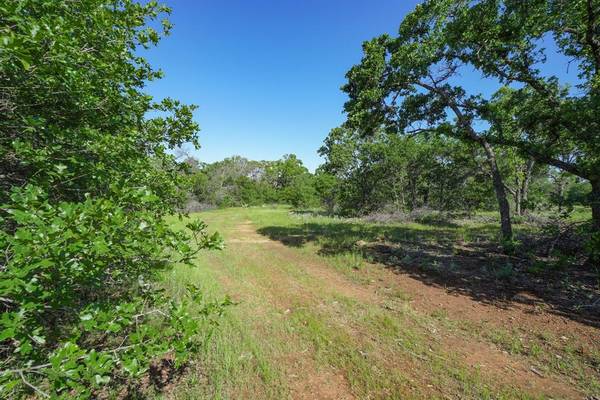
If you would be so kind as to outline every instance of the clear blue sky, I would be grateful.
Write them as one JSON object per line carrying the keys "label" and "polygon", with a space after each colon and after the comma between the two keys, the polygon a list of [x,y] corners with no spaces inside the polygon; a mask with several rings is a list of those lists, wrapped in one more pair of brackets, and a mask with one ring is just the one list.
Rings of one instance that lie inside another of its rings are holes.
{"label": "clear blue sky", "polygon": [[[151,83],[148,91],[158,99],[168,96],[200,106],[194,115],[201,128],[200,137],[202,148],[191,153],[203,162],[214,162],[234,154],[257,160],[274,160],[293,152],[313,171],[321,162],[316,152],[329,131],[344,121],[342,112],[345,96],[339,89],[344,84],[346,71],[361,60],[362,42],[384,33],[396,34],[399,25],[405,14],[413,9],[419,0],[162,0],[174,9],[170,19],[175,24],[171,36],[164,39],[158,47],[143,53],[154,66],[162,68],[166,75],[163,80]],[[569,71],[567,58],[553,54],[554,45],[549,39],[542,44],[550,49],[548,63],[541,68],[545,73],[558,76],[565,82],[577,83],[577,68],[572,64]],[[497,84],[471,71],[464,71],[461,84],[469,92],[493,92]]]}
{"label": "clear blue sky", "polygon": [[194,115],[201,128],[200,136],[202,148],[193,154],[203,162],[213,162],[232,155],[241,155],[251,159],[275,160],[287,153],[296,153],[312,171],[321,161],[316,152],[329,131],[344,121],[342,110],[345,97],[338,88],[345,82],[344,73],[361,59],[361,42],[385,32],[395,33],[403,16],[415,6],[417,0],[201,0],[162,0],[174,9],[170,19],[175,24],[172,34],[161,42],[158,48],[142,53],[156,66],[164,70],[166,78],[150,85],[147,91],[158,98],[168,96],[200,106]]}

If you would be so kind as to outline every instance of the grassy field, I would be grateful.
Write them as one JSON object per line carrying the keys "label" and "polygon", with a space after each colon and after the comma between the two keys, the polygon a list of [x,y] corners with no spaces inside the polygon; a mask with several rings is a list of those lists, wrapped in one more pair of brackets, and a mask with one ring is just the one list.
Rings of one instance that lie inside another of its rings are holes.
{"label": "grassy field", "polygon": [[[179,399],[366,399],[443,398],[497,399],[582,398],[600,393],[600,353],[598,329],[590,319],[572,317],[565,306],[549,298],[537,298],[511,281],[517,274],[506,266],[517,263],[489,251],[489,238],[495,236],[496,226],[492,223],[426,225],[416,223],[381,225],[294,213],[285,208],[246,208],[208,211],[197,215],[226,238],[226,250],[200,253],[194,268],[180,266],[166,275],[165,284],[174,297],[182,293],[189,282],[201,287],[209,300],[230,295],[237,304],[229,308],[199,356],[167,397]],[[477,252],[486,250],[489,254],[485,259]]]}

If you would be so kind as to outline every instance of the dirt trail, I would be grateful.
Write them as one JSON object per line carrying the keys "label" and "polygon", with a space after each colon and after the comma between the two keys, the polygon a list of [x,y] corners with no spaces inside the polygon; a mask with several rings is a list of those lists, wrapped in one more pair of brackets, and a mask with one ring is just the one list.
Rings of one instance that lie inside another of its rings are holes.
{"label": "dirt trail", "polygon": [[[383,306],[389,299],[385,292],[392,287],[401,289],[413,298],[411,305],[417,312],[429,312],[442,309],[446,311],[451,319],[477,321],[497,321],[525,325],[532,321],[534,326],[543,326],[553,330],[556,323],[547,319],[558,318],[528,314],[528,310],[513,309],[508,312],[489,305],[479,303],[465,296],[448,294],[443,288],[429,286],[415,279],[387,271],[380,280],[367,286],[352,282],[316,256],[308,256],[277,241],[271,240],[257,233],[251,221],[246,220],[239,223],[227,234],[232,238],[227,240],[228,251],[260,264],[267,279],[263,280],[257,279],[253,284],[261,286],[270,302],[284,313],[293,312],[289,309],[300,304],[309,307],[319,306],[325,301],[318,296],[324,292],[346,297],[367,304]],[[503,352],[492,344],[466,337],[458,333],[446,330],[436,334],[434,340],[438,342],[441,348],[446,348],[468,369],[483,376],[495,385],[513,387],[535,396],[542,394],[552,398],[579,399],[584,397],[564,376],[540,374],[525,358]],[[325,369],[318,366],[311,351],[288,353],[281,361],[287,370],[288,383],[294,399],[349,399],[356,398],[343,370],[331,366]],[[379,357],[392,368],[405,371],[410,380],[419,378],[427,367],[407,364],[415,362],[382,348]],[[358,321],[352,321],[343,332],[359,343],[368,340],[376,345],[378,339],[369,337],[368,329],[362,327]],[[312,282],[321,286],[321,291],[280,268],[282,261],[293,265]],[[423,388],[421,392],[444,396],[443,389],[431,387],[428,378],[422,378],[421,383],[412,383]],[[576,326],[575,332],[583,331],[589,333],[587,327]],[[235,283],[228,281],[224,285],[233,288]]]}
{"label": "dirt trail", "polygon": [[[298,352],[289,352],[283,357],[277,360],[284,368],[293,399],[304,400],[320,399],[327,400],[350,400],[355,398],[350,389],[349,385],[342,372],[332,368],[324,369],[317,366],[311,354],[306,349]],[[300,299],[304,302],[315,301],[311,297],[310,292],[285,275],[272,265],[263,264],[270,280],[268,299],[285,315]],[[247,255],[248,246],[262,246],[257,255],[269,254],[276,247],[277,243],[258,234],[250,221],[244,221],[231,231],[233,237],[226,241],[229,250],[237,253]],[[235,289],[235,284],[228,278],[224,278],[222,282],[226,288]],[[290,341],[295,341],[295,337],[286,337]],[[251,254],[256,257],[253,250]]]}

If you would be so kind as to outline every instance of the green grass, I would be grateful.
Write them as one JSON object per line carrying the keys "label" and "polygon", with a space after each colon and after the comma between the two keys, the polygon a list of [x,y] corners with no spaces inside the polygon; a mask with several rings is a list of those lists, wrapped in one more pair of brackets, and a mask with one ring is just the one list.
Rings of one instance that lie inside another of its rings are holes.
{"label": "green grass", "polygon": [[[201,252],[194,267],[179,266],[165,276],[165,288],[174,296],[179,296],[190,281],[200,286],[208,299],[219,299],[229,294],[237,304],[229,308],[210,337],[201,338],[206,344],[170,397],[181,399],[231,399],[246,398],[283,399],[295,397],[314,381],[319,387],[319,376],[334,376],[341,389],[358,398],[456,398],[484,399],[545,398],[542,394],[525,392],[516,387],[500,383],[487,372],[465,364],[458,349],[448,348],[441,338],[451,335],[463,340],[486,341],[520,357],[528,357],[535,361],[546,360],[547,348],[539,341],[525,348],[515,332],[505,332],[450,319],[442,310],[429,314],[418,312],[411,307],[412,296],[397,287],[382,288],[374,298],[364,290],[380,280],[383,269],[356,247],[356,241],[427,243],[452,247],[455,240],[485,240],[495,236],[497,227],[492,224],[466,224],[452,227],[420,224],[368,224],[358,221],[289,213],[288,208],[255,208],[213,210],[199,215],[212,229],[221,232],[230,245],[222,252]],[[566,374],[573,373],[576,380],[591,394],[598,386],[578,359],[563,358],[567,366],[548,370]],[[261,235],[239,230],[249,220]],[[268,236],[274,243],[263,243]]]}

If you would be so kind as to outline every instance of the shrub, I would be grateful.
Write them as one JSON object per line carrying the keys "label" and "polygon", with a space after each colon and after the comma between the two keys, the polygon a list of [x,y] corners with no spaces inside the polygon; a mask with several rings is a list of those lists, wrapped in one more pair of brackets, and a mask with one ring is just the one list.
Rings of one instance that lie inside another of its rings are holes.
{"label": "shrub", "polygon": [[[139,377],[146,371],[151,360],[167,353],[173,354],[177,363],[184,363],[195,345],[194,338],[201,325],[186,313],[186,303],[199,299],[193,287],[188,298],[179,303],[167,300],[155,282],[160,271],[177,261],[186,262],[201,248],[219,248],[221,241],[218,235],[208,235],[204,223],[189,222],[187,232],[173,230],[150,210],[160,199],[143,188],[132,190],[115,200],[87,198],[84,202],[62,202],[53,206],[42,189],[32,186],[13,190],[9,204],[4,205],[4,224],[11,223],[14,233],[0,232],[0,247],[5,251],[0,274],[0,303],[3,309],[0,324],[1,359],[0,394],[7,397],[34,390],[39,394],[46,393],[56,398],[88,397],[104,385],[118,385]],[[132,199],[137,204],[138,210],[130,210]],[[220,303],[214,311],[218,311],[225,303]]]}
{"label": "shrub", "polygon": [[22,0],[0,2],[0,99],[0,310],[0,398],[13,398],[37,396],[59,398],[87,398],[126,384],[134,384],[153,359],[167,353],[179,364],[191,355],[202,322],[187,315],[188,302],[201,302],[200,311],[205,316],[217,315],[227,302],[204,303],[193,287],[181,302],[170,301],[161,292],[157,280],[159,272],[177,262],[189,262],[197,250],[220,247],[219,235],[208,235],[204,223],[191,221],[185,231],[173,231],[163,218],[182,205],[187,190],[182,167],[168,151],[188,142],[198,146],[198,128],[192,113],[195,107],[167,98],[157,103],[143,90],[147,82],[162,77],[140,54],[142,49],[156,44],[172,28],[167,19],[148,27],[147,23],[170,11],[155,1],[113,0],[48,1]]}

